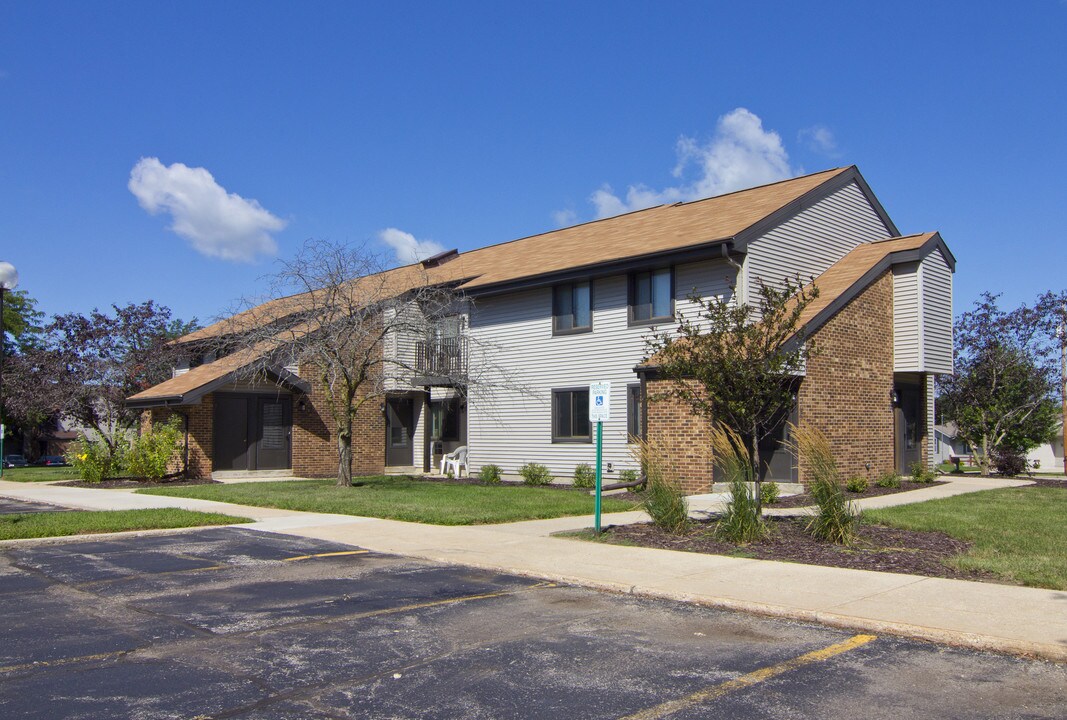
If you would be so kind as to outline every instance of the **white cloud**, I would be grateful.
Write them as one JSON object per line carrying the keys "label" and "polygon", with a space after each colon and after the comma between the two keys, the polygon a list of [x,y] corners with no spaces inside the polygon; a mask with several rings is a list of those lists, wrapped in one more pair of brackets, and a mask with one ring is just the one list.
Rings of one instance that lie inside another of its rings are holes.
{"label": "white cloud", "polygon": [[617,195],[610,186],[604,185],[592,194],[590,201],[596,209],[598,219],[666,203],[698,199],[781,180],[797,175],[800,171],[790,166],[788,155],[777,132],[764,129],[760,118],[745,108],[737,108],[718,119],[714,135],[705,145],[692,137],[682,136],[676,145],[677,163],[672,173],[682,183],[659,190],[640,184],[629,186],[623,198]]}
{"label": "white cloud", "polygon": [[838,156],[838,148],[833,132],[825,126],[821,125],[814,125],[814,126],[800,130],[798,134],[798,139],[806,145],[810,150],[827,156],[834,157]]}
{"label": "white cloud", "polygon": [[574,224],[578,222],[578,214],[572,209],[565,209],[561,210],[555,211],[552,214],[552,218],[557,227],[566,227]]}
{"label": "white cloud", "polygon": [[444,247],[435,241],[429,240],[418,240],[411,234],[395,228],[386,228],[378,233],[378,238],[393,249],[398,262],[402,264],[411,264],[445,251]]}
{"label": "white cloud", "polygon": [[141,207],[151,214],[168,213],[172,218],[171,230],[191,243],[195,250],[205,255],[234,261],[251,262],[259,256],[277,254],[277,245],[271,234],[283,230],[287,222],[275,216],[253,199],[246,199],[234,193],[227,193],[206,168],[191,168],[181,163],[165,166],[155,157],[141,159],[132,169],[127,187],[136,196]]}

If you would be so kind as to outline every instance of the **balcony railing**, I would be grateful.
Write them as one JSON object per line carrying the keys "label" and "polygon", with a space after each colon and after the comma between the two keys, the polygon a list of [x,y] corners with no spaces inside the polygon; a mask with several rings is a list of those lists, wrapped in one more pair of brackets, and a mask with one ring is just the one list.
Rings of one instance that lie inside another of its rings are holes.
{"label": "balcony railing", "polygon": [[463,379],[467,372],[468,349],[466,337],[458,336],[416,341],[416,370],[419,375],[439,379],[447,384],[452,384]]}

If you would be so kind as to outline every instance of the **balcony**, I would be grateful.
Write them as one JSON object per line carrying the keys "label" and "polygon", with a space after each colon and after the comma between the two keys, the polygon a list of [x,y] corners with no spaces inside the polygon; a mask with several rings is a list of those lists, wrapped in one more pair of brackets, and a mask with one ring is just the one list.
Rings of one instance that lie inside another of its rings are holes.
{"label": "balcony", "polygon": [[415,342],[415,377],[412,384],[426,386],[444,386],[449,387],[465,384],[468,367],[468,347],[467,338],[463,336],[432,338]]}

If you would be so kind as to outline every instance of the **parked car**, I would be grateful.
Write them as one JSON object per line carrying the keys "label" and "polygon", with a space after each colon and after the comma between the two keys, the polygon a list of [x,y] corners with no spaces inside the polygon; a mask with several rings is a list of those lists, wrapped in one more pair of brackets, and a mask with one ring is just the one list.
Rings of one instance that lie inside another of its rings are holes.
{"label": "parked car", "polygon": [[17,454],[8,454],[4,459],[4,467],[7,468],[28,467],[28,464],[24,456]]}
{"label": "parked car", "polygon": [[47,455],[45,456],[41,456],[38,460],[33,463],[37,466],[60,467],[67,466],[69,465],[63,456],[53,455]]}

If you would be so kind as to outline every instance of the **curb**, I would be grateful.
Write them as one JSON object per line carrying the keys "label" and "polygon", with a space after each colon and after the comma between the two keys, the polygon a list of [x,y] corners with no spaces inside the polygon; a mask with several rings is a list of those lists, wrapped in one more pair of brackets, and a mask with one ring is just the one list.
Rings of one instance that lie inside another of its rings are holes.
{"label": "curb", "polygon": [[890,621],[884,621],[823,611],[801,610],[784,606],[728,598],[667,591],[649,587],[589,579],[550,572],[536,572],[492,563],[462,562],[430,554],[416,555],[375,550],[386,554],[432,561],[454,566],[461,566],[508,573],[513,575],[624,595],[671,601],[783,620],[811,623],[842,629],[872,632],[977,651],[1009,655],[1059,663],[1067,663],[1067,646],[1016,640]]}

